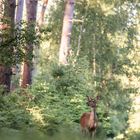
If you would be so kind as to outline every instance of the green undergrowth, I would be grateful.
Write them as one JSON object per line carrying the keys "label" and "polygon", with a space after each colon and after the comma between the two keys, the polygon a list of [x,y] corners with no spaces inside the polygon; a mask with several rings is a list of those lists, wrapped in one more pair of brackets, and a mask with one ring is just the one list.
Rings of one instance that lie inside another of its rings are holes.
{"label": "green undergrowth", "polygon": [[86,95],[92,96],[95,99],[97,95],[101,95],[100,99],[97,103],[97,107],[98,127],[96,134],[96,138],[101,140],[109,138],[112,139],[125,131],[128,125],[127,123],[128,119],[128,114],[131,103],[128,94],[129,90],[122,88],[120,82],[115,79],[104,79],[106,86],[101,88],[100,81],[100,77],[96,78],[96,86],[95,88],[87,66],[85,62],[81,63],[76,66],[70,65],[66,67],[62,67],[57,65],[58,64],[53,63],[46,68],[45,71],[39,74],[34,81],[32,86],[27,89],[17,89],[11,93],[7,95],[3,95],[3,92],[1,92],[0,96],[0,128],[4,128],[13,129],[19,131],[30,131],[34,130],[46,136],[56,139],[60,139],[62,140],[68,138],[78,140],[83,138],[81,138],[80,126],[79,121],[82,114],[91,110],[86,105]]}

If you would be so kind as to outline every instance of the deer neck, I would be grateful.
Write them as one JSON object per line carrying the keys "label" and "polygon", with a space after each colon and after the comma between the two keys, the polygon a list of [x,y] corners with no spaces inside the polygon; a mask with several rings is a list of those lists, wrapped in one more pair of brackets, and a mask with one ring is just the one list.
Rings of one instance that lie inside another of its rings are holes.
{"label": "deer neck", "polygon": [[96,109],[94,108],[92,108],[90,114],[90,115],[88,124],[89,128],[95,127],[94,126],[96,123]]}
{"label": "deer neck", "polygon": [[92,107],[92,113],[93,111],[94,120],[96,117],[96,107],[94,107],[93,109]]}
{"label": "deer neck", "polygon": [[91,116],[95,121],[96,115],[96,108],[94,107],[95,108],[91,108]]}
{"label": "deer neck", "polygon": [[96,109],[94,108],[92,108],[90,113],[89,122],[89,126],[91,127],[95,124],[96,118]]}

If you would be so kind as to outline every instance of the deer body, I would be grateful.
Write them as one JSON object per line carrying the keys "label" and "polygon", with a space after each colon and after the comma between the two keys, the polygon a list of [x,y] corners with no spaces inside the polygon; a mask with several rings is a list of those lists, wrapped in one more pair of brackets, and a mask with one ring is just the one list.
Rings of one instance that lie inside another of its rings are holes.
{"label": "deer body", "polygon": [[89,136],[92,137],[95,132],[95,131],[97,127],[97,123],[96,108],[96,102],[92,100],[87,100],[89,101],[88,104],[91,108],[91,112],[82,113],[84,114],[81,116],[80,123],[82,131],[82,133],[87,134],[91,135]]}

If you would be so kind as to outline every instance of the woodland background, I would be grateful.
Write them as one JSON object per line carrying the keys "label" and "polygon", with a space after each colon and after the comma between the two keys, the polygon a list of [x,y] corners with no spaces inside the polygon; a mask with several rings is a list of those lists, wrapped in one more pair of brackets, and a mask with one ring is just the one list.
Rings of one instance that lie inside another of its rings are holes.
{"label": "woodland background", "polygon": [[[83,113],[90,110],[86,105],[86,94],[93,97],[100,96],[97,106],[97,113],[99,124],[95,139],[108,140],[114,139],[117,140],[140,140],[140,60],[140,0],[50,0],[39,1],[39,0],[17,0],[0,0],[0,134],[2,139],[25,139],[25,137],[33,139],[46,139],[46,137],[50,139],[73,139],[77,140],[84,139],[80,131],[79,119]],[[68,31],[63,33],[64,29]],[[68,18],[64,17],[68,14]],[[68,5],[70,8],[66,8]]]}

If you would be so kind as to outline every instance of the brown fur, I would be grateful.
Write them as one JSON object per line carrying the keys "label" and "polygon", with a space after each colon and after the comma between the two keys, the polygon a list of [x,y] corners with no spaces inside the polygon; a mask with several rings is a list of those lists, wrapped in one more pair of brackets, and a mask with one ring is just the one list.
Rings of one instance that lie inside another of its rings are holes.
{"label": "brown fur", "polygon": [[86,113],[85,113],[81,116],[80,123],[82,131],[83,134],[87,135],[88,133],[92,138],[92,135],[95,131],[97,127],[97,118],[94,118],[94,112],[88,112]]}

